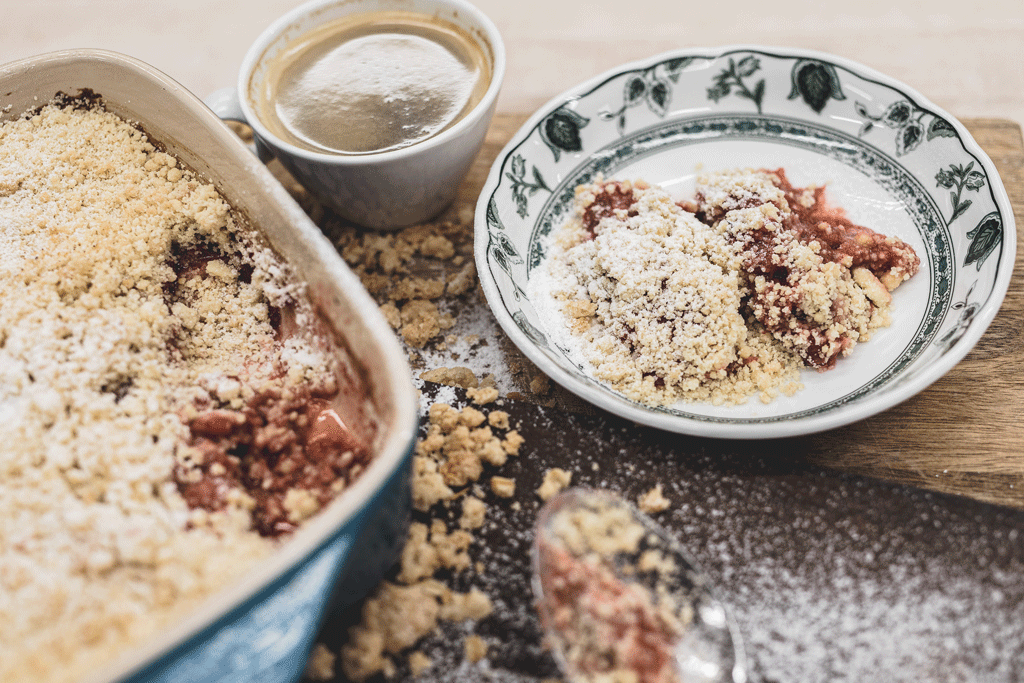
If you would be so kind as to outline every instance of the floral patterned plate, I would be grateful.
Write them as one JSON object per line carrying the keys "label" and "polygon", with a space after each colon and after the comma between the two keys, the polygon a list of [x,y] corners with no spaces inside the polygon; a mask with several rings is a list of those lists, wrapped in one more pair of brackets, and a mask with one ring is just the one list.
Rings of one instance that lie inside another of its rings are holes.
{"label": "floral patterned plate", "polygon": [[[488,301],[501,326],[528,357],[558,383],[596,405],[636,421],[675,432],[714,437],[757,438],[789,436],[837,427],[885,410],[927,387],[962,359],[986,329],[1001,305],[1013,268],[1016,234],[1008,198],[993,164],[961,124],[912,89],[867,67],[827,54],[795,49],[736,46],[723,48],[681,50],[619,67],[568,91],[545,105],[520,129],[496,160],[477,204],[475,252],[479,274]],[[802,371],[803,391],[764,404],[755,397],[738,407],[685,402],[656,409],[631,401],[594,379],[585,363],[573,360],[561,321],[543,313],[544,302],[531,300],[529,281],[539,273],[546,257],[545,238],[571,216],[574,187],[597,178],[642,179],[661,185],[679,200],[692,195],[696,171],[738,167],[784,168],[795,186],[826,183],[829,200],[845,209],[852,220],[910,243],[922,259],[921,272],[894,292],[893,322],[827,372]]]}

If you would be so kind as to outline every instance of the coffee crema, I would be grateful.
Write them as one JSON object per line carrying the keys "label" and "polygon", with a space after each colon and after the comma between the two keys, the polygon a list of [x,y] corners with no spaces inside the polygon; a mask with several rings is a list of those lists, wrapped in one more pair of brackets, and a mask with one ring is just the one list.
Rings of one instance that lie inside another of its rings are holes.
{"label": "coffee crema", "polygon": [[491,64],[482,46],[461,27],[433,16],[405,11],[389,11],[350,15],[315,28],[291,42],[269,63],[261,84],[256,91],[258,116],[276,136],[297,146],[314,151],[345,155],[363,155],[400,149],[433,137],[458,122],[481,101],[491,81]]}

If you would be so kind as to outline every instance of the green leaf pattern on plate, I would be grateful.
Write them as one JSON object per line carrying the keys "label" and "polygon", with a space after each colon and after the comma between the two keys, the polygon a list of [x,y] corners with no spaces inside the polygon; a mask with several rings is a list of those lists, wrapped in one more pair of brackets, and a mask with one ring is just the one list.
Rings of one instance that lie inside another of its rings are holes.
{"label": "green leaf pattern on plate", "polygon": [[521,217],[526,217],[528,213],[528,196],[534,196],[539,190],[544,190],[550,193],[551,189],[547,185],[542,175],[535,165],[532,169],[532,182],[526,179],[526,166],[525,161],[521,155],[512,156],[511,169],[506,175],[512,183],[512,195],[517,207],[517,214]]}
{"label": "green leaf pattern on plate", "polygon": [[[624,133],[627,124],[626,113],[628,109],[646,103],[650,110],[662,118],[668,112],[672,97],[672,84],[677,82],[680,74],[688,62],[681,60],[673,60],[662,65],[657,65],[641,72],[628,75],[623,86],[622,106],[615,110],[604,108],[599,113],[599,117],[605,121],[615,120],[620,134]],[[664,69],[657,68],[664,65]]]}
{"label": "green leaf pattern on plate", "polygon": [[969,191],[977,191],[985,186],[985,177],[982,171],[974,170],[974,160],[965,167],[959,164],[952,164],[946,169],[940,170],[935,177],[938,187],[951,190],[950,195],[953,211],[948,223],[951,223],[961,216],[972,204],[971,199],[961,200],[962,194],[965,189]]}
{"label": "green leaf pattern on plate", "polygon": [[496,201],[494,196],[492,195],[488,204],[486,215],[486,222],[489,230],[493,229],[505,231],[505,227],[501,221],[499,215]]}
{"label": "green leaf pattern on plate", "polygon": [[982,220],[974,229],[967,233],[967,237],[972,240],[963,265],[976,264],[976,269],[980,271],[983,263],[996,248],[1002,240],[1002,222],[998,212],[990,212]]}
{"label": "green leaf pattern on plate", "polygon": [[561,152],[578,152],[582,150],[582,144],[579,131],[589,123],[589,119],[581,116],[573,109],[563,106],[553,112],[542,121],[539,127],[541,139],[552,151],[555,161],[559,160]]}
{"label": "green leaf pattern on plate", "polygon": [[[864,121],[858,134],[863,136],[879,125],[895,130],[895,151],[897,156],[901,156],[914,150],[923,142],[932,140],[938,137],[956,137],[956,130],[948,121],[916,107],[909,100],[901,99],[892,103],[879,115],[871,114],[866,105],[860,102],[855,102],[855,111]],[[928,115],[932,118],[925,126],[925,119]]]}
{"label": "green leaf pattern on plate", "polygon": [[965,334],[974,318],[980,308],[979,303],[970,300],[977,282],[974,282],[971,286],[964,298],[952,304],[950,308],[955,311],[959,311],[959,316],[954,326],[945,333],[937,342],[940,347],[947,351],[953,347]]}
{"label": "green leaf pattern on plate", "polygon": [[766,85],[763,78],[754,83],[752,87],[744,79],[750,78],[761,68],[759,59],[752,55],[748,55],[736,62],[733,58],[729,58],[728,67],[724,69],[715,77],[713,86],[707,89],[707,96],[716,103],[733,93],[737,96],[752,101],[756,106],[757,112],[761,114]]}
{"label": "green leaf pattern on plate", "polygon": [[838,74],[833,66],[817,60],[801,59],[796,61],[791,72],[791,91],[789,95],[789,99],[800,97],[816,113],[820,114],[830,99],[845,100]]}

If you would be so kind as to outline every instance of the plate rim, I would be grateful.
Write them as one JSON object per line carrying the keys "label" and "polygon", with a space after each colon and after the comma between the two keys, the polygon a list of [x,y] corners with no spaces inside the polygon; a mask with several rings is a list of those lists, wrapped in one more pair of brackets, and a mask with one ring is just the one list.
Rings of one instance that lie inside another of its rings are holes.
{"label": "plate rim", "polygon": [[[950,371],[969,353],[986,331],[1002,306],[1013,274],[1017,247],[1016,225],[1009,197],[995,164],[960,121],[912,87],[873,68],[839,55],[805,48],[740,43],[727,45],[678,48],[614,66],[561,92],[536,109],[516,131],[494,159],[477,200],[474,225],[485,227],[474,232],[474,253],[480,283],[489,307],[500,326],[522,353],[559,385],[584,400],[621,417],[670,432],[701,437],[743,439],[783,438],[821,432],[858,421],[889,409],[922,391]],[[1001,258],[1006,258],[1006,265],[995,274],[990,296],[978,310],[973,323],[952,349],[908,380],[880,389],[832,411],[800,418],[744,424],[699,421],[683,416],[667,414],[622,397],[603,385],[597,390],[586,385],[540,351],[498,302],[501,298],[497,283],[487,274],[487,252],[490,234],[486,215],[491,196],[499,186],[504,160],[528,138],[543,119],[560,106],[586,95],[608,81],[625,73],[646,68],[674,58],[687,57],[717,59],[734,52],[755,52],[782,59],[812,59],[834,64],[860,77],[901,93],[919,107],[941,117],[952,125],[964,150],[977,158],[987,175],[994,205],[999,209],[1003,223]]]}

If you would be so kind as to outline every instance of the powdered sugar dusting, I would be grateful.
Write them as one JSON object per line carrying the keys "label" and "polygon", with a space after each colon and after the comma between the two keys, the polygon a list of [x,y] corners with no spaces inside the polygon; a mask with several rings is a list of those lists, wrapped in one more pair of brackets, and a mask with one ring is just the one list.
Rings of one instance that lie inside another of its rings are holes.
{"label": "powdered sugar dusting", "polygon": [[[787,457],[781,442],[765,447],[760,459],[729,443],[679,437],[667,444],[662,433],[609,417],[583,416],[507,400],[502,405],[527,441],[520,456],[508,460],[501,473],[517,479],[516,497],[490,504],[486,523],[469,552],[483,569],[453,577],[453,589],[481,588],[494,602],[493,615],[471,626],[445,627],[421,645],[434,661],[430,681],[537,681],[558,675],[552,659],[544,652],[530,593],[528,551],[540,501],[534,493],[548,467],[559,466],[573,473],[573,485],[607,488],[633,500],[660,482],[670,508],[654,516],[690,551],[737,622],[746,650],[751,683],[858,681],[1010,682],[1020,680],[1024,641],[1024,513],[818,469]],[[489,643],[488,659],[469,666],[456,648],[466,627]]]}

